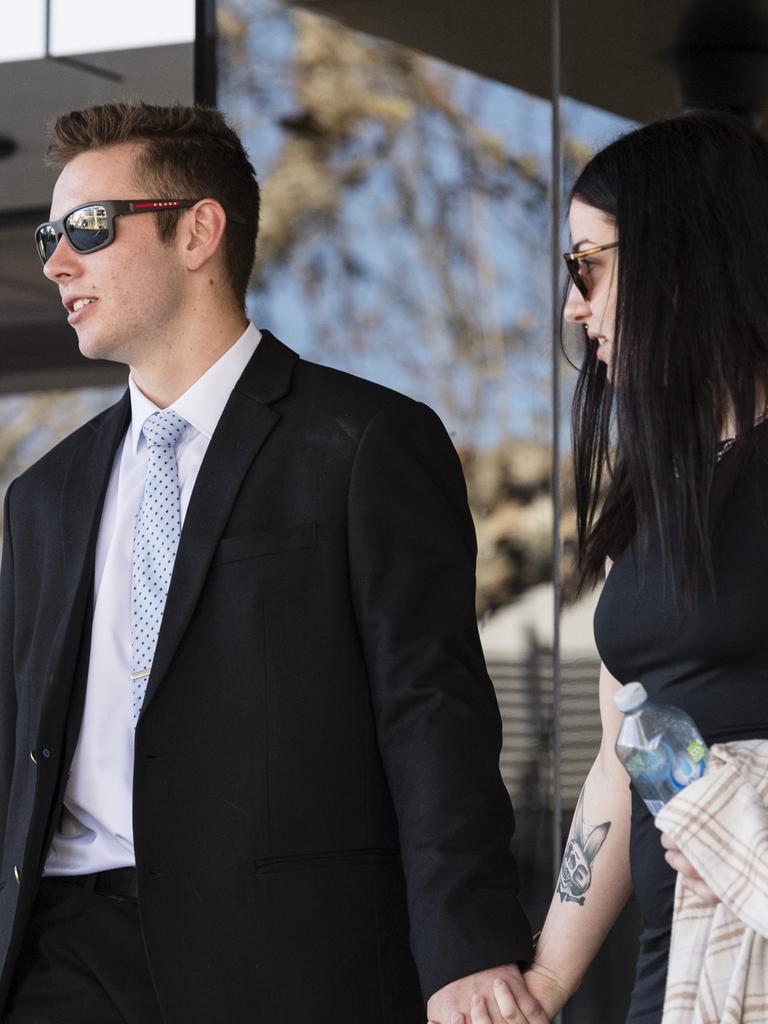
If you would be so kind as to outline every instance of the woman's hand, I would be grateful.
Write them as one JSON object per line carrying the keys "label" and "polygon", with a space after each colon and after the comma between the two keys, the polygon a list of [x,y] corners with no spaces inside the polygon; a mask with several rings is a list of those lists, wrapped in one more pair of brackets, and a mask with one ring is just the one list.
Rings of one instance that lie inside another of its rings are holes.
{"label": "woman's hand", "polygon": [[696,894],[707,903],[714,904],[721,901],[704,881],[673,840],[667,833],[661,833],[661,842],[666,851],[665,859],[670,866],[681,874],[683,885]]}

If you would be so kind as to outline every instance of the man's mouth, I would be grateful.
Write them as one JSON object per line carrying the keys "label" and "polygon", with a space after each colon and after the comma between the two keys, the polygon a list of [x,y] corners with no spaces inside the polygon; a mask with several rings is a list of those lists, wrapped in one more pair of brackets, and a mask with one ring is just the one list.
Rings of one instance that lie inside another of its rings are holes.
{"label": "man's mouth", "polygon": [[90,306],[99,302],[95,297],[79,297],[64,302],[65,307],[69,311],[68,322],[72,327],[81,320],[81,318],[87,315],[87,311]]}
{"label": "man's mouth", "polygon": [[64,300],[63,303],[69,313],[75,313],[91,303],[98,301],[95,297],[76,297],[78,298]]}

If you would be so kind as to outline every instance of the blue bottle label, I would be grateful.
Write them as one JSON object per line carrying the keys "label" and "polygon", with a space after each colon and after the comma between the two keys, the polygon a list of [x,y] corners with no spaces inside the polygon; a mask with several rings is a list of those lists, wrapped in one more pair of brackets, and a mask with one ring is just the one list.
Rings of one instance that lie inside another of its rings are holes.
{"label": "blue bottle label", "polygon": [[668,745],[664,744],[667,752],[669,769],[668,774],[669,780],[676,789],[681,790],[689,784],[702,776],[705,768],[704,756],[697,751],[698,756],[695,761],[689,753],[675,753]]}

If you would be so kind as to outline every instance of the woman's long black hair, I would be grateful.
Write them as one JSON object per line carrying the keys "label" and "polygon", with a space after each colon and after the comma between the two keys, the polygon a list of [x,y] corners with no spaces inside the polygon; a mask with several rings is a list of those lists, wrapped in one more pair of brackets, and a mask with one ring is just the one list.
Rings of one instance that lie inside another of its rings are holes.
{"label": "woman's long black hair", "polygon": [[579,548],[578,589],[599,581],[607,558],[615,558],[637,534],[641,560],[651,530],[659,531],[662,556],[677,604],[689,607],[703,571],[714,587],[710,541],[713,524],[710,506],[717,444],[724,426],[732,417],[738,439],[735,449],[737,472],[749,451],[753,423],[763,412],[768,377],[768,143],[729,114],[697,112],[647,125],[618,139],[589,161],[570,194],[615,219],[618,235],[618,289],[613,351],[613,386],[589,339],[573,403],[573,435]]}

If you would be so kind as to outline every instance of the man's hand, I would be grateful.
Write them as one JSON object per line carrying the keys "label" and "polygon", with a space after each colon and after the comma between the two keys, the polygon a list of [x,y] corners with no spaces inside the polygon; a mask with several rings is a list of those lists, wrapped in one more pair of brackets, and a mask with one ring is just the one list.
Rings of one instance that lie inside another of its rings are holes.
{"label": "man's hand", "polygon": [[[538,1001],[529,991],[517,965],[505,965],[480,972],[452,982],[433,994],[426,1006],[430,1024],[477,1024],[549,1024],[549,1019]],[[496,997],[497,992],[505,1002],[499,1003]],[[501,1005],[506,1005],[506,1011],[502,1012]],[[494,986],[495,979],[501,983]],[[512,1016],[504,1016],[511,1011]]]}
{"label": "man's hand", "polygon": [[720,902],[718,898],[701,877],[668,834],[661,833],[661,842],[666,851],[665,859],[670,866],[681,874],[684,886],[695,893],[705,902],[713,904]]}

